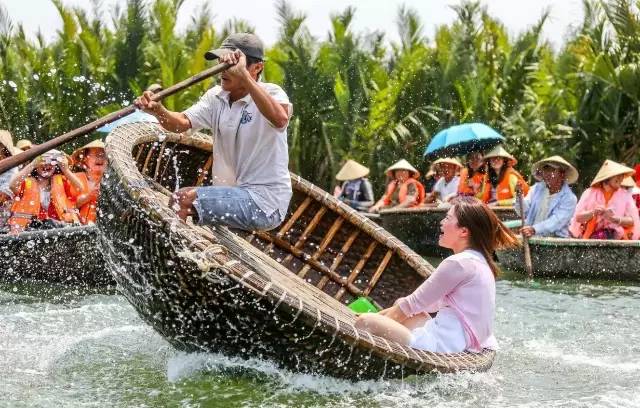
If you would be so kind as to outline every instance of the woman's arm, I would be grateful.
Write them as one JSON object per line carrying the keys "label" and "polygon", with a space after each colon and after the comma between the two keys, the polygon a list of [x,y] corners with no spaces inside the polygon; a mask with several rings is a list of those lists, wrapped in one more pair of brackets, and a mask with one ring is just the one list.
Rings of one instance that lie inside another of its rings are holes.
{"label": "woman's arm", "polygon": [[90,192],[80,194],[77,199],[76,202],[76,207],[79,208],[92,201],[97,201],[98,192],[99,191],[95,190]]}
{"label": "woman's arm", "polygon": [[73,186],[75,188],[80,191],[84,191],[84,186],[81,181],[70,169],[68,165],[68,161],[66,157],[63,157],[60,161],[59,167],[60,167],[62,173]]}
{"label": "woman's arm", "polygon": [[402,310],[397,304],[394,305],[386,309],[381,310],[378,314],[388,317],[400,323],[404,322],[405,321],[409,318]]}
{"label": "woman's arm", "polygon": [[410,295],[399,299],[396,304],[406,316],[410,317],[423,312],[436,312],[443,297],[450,293],[462,282],[466,279],[467,274],[461,262],[456,260],[445,259],[431,276],[424,282]]}
{"label": "woman's arm", "polygon": [[37,158],[28,164],[16,174],[12,178],[9,183],[9,187],[16,197],[19,193],[20,187],[22,183],[31,173],[35,168],[41,159]]}

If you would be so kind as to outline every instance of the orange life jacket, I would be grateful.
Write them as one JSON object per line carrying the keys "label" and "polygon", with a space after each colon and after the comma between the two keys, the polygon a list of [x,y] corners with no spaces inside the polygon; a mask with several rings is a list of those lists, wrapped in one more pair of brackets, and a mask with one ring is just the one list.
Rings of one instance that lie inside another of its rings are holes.
{"label": "orange life jacket", "polygon": [[[408,186],[412,184],[415,186],[418,194],[416,200],[408,207],[414,207],[420,204],[424,201],[425,195],[425,190],[424,186],[420,182],[413,178],[409,178],[400,186],[399,197],[399,203],[403,203],[407,196]],[[385,205],[391,205],[391,198],[395,190],[397,185],[397,181],[393,180],[388,186],[384,201]]]}
{"label": "orange life jacket", "polygon": [[[496,187],[496,200],[499,201],[514,198],[514,194],[512,191],[509,182],[511,174],[517,177],[519,183],[521,184],[524,196],[528,195],[529,186],[522,176],[514,169],[508,166],[501,180]],[[491,198],[491,190],[492,186],[489,180],[489,175],[488,172],[484,176],[482,187],[481,199],[487,204]]]}
{"label": "orange life jacket", "polygon": [[79,208],[79,219],[82,224],[95,223],[97,211],[96,212],[99,187],[99,184],[94,191],[90,191],[88,178],[85,172],[73,173],[82,183],[82,190],[79,190],[72,186],[71,187],[71,194],[73,202],[75,203],[80,195],[84,193],[90,194],[90,199],[83,206]]}
{"label": "orange life jacket", "polygon": [[[458,191],[459,195],[464,195],[473,196],[479,192],[483,182],[484,178],[484,174],[480,172],[476,171],[473,176],[469,180],[469,170],[466,166],[460,171],[460,175]],[[473,186],[477,186],[478,187],[474,190]]]}
{"label": "orange life jacket", "polygon": [[28,226],[33,219],[45,220],[50,219],[61,220],[67,222],[74,222],[75,206],[68,195],[69,184],[64,176],[60,174],[55,174],[51,180],[51,188],[50,192],[51,196],[50,203],[48,208],[42,208],[40,198],[40,190],[39,185],[36,179],[32,177],[27,177],[23,182],[11,208],[11,215],[7,223],[13,227],[19,227],[22,231]]}

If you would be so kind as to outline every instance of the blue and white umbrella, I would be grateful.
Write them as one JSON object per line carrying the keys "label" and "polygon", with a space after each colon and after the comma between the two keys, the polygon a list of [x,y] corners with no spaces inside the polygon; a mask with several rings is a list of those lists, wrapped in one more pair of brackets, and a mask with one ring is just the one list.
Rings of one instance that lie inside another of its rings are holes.
{"label": "blue and white umbrella", "polygon": [[467,154],[476,151],[488,150],[505,141],[505,138],[492,128],[482,123],[468,123],[450,127],[439,132],[432,138],[424,153],[425,157],[429,158],[459,156]]}
{"label": "blue and white umbrella", "polygon": [[117,120],[101,127],[96,130],[96,131],[104,133],[109,133],[119,126],[125,124],[143,122],[154,123],[158,123],[157,118],[151,115],[140,110],[137,110],[132,113]]}

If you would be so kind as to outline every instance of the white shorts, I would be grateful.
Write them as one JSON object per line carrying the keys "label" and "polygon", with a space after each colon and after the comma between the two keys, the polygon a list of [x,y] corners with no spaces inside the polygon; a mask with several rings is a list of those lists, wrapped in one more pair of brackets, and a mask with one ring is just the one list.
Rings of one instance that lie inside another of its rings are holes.
{"label": "white shorts", "polygon": [[410,347],[417,349],[434,352],[445,353],[455,353],[464,351],[467,347],[467,336],[461,323],[457,316],[448,308],[443,308],[437,313],[436,317],[427,321],[424,326],[412,330],[411,337]]}

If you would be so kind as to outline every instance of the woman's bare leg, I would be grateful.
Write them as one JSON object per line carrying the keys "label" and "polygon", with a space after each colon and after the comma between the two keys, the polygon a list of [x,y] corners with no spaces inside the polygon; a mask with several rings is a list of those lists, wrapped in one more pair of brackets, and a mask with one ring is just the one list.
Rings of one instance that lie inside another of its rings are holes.
{"label": "woman's bare leg", "polygon": [[361,314],[356,320],[355,325],[356,328],[370,332],[370,333],[404,345],[409,345],[412,337],[410,329],[404,325],[388,317],[374,313]]}

